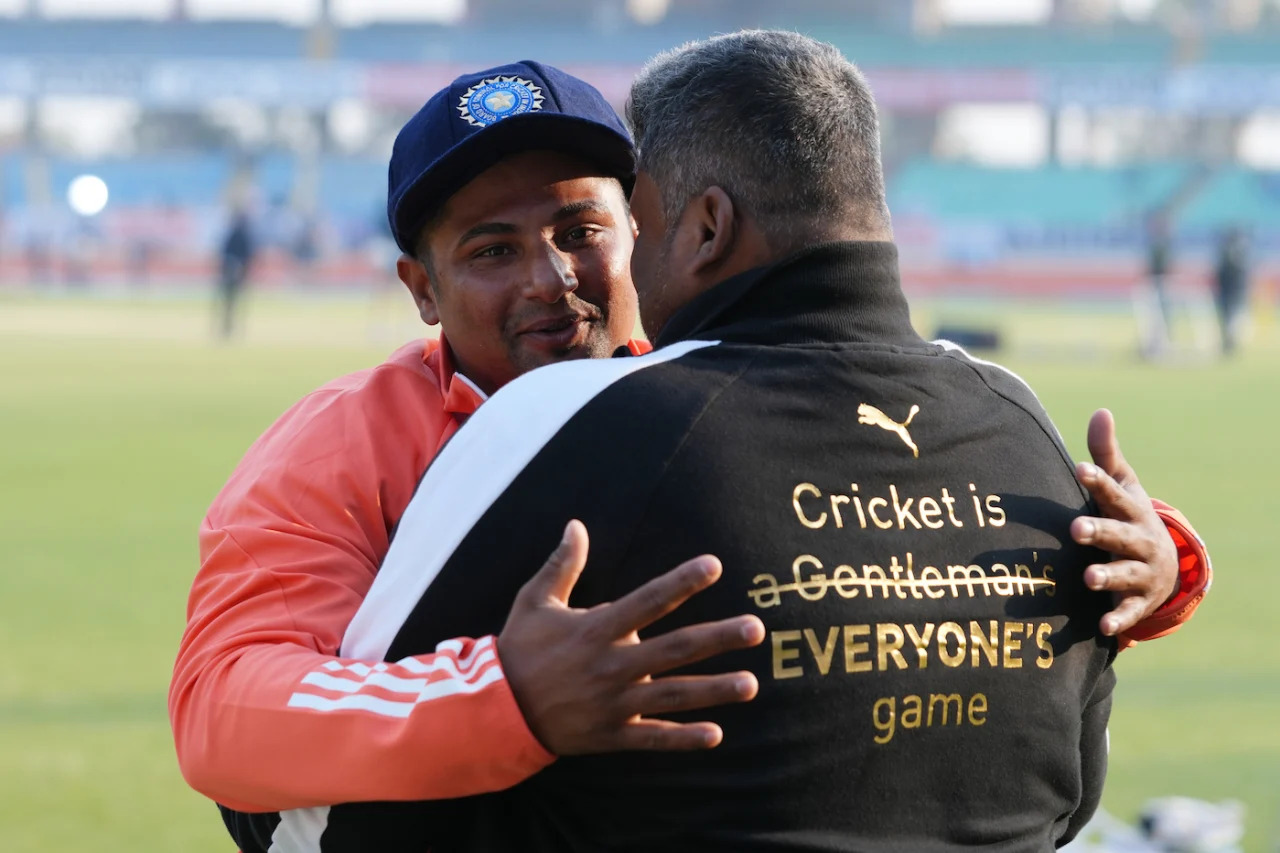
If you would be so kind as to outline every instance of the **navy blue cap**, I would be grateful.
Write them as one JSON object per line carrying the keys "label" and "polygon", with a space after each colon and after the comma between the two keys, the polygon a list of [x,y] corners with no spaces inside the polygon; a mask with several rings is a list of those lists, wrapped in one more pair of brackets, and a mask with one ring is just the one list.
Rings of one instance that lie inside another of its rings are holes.
{"label": "navy blue cap", "polygon": [[432,97],[402,129],[395,142],[389,168],[388,220],[400,250],[411,253],[421,229],[449,198],[479,174],[505,158],[526,151],[546,149],[584,157],[620,179],[629,193],[634,180],[635,156],[630,134],[615,111],[595,87],[554,67],[528,60],[462,76]]}

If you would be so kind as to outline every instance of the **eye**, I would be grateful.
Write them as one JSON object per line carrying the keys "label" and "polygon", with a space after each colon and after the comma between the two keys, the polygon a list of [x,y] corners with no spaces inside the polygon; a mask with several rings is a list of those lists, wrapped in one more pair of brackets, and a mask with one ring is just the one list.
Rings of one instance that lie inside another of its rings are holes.
{"label": "eye", "polygon": [[473,258],[494,258],[504,256],[512,253],[510,247],[499,244],[485,247],[474,253]]}
{"label": "eye", "polygon": [[590,240],[602,230],[599,227],[591,225],[577,225],[566,231],[563,238],[564,242],[573,243],[582,242]]}

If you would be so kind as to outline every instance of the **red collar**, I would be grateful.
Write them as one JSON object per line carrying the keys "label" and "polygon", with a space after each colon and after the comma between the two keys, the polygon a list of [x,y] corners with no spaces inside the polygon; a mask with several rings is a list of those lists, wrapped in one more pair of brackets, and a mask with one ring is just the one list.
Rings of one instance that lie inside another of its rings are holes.
{"label": "red collar", "polygon": [[428,368],[436,375],[443,398],[443,408],[445,412],[463,418],[470,416],[488,397],[464,376],[456,372],[454,357],[446,338],[442,334],[437,342],[429,340],[425,344],[424,361]]}
{"label": "red collar", "polygon": [[[437,342],[427,339],[424,349],[424,363],[436,376],[444,399],[443,410],[453,415],[463,418],[470,416],[488,397],[462,374],[457,373],[451,349],[443,333]],[[632,355],[644,355],[652,350],[651,344],[646,341],[633,339],[626,345]]]}

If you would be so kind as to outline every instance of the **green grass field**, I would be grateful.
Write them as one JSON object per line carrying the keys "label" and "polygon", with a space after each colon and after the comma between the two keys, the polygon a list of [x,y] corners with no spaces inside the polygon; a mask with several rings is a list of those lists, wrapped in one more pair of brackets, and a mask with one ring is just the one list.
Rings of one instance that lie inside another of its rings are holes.
{"label": "green grass field", "polygon": [[[196,529],[206,507],[251,440],[302,393],[340,373],[373,364],[417,332],[406,299],[373,306],[363,301],[268,300],[255,305],[245,339],[231,347],[208,343],[205,306],[184,301],[0,298],[0,538],[5,551],[0,584],[0,818],[6,851],[230,851],[213,807],[186,788],[176,769],[165,712],[165,689],[184,618],[185,596],[196,565]],[[1122,655],[1105,808],[1129,820],[1146,798],[1170,793],[1243,800],[1248,806],[1248,851],[1272,851],[1280,832],[1280,578],[1274,562],[1280,542],[1280,500],[1272,490],[1280,480],[1280,334],[1264,325],[1250,352],[1236,362],[1173,367],[1142,365],[1125,355],[1133,330],[1125,316],[1104,311],[970,305],[925,311],[927,322],[954,316],[994,317],[1014,346],[999,358],[1029,379],[1079,456],[1088,414],[1102,404],[1116,411],[1123,444],[1149,490],[1185,510],[1212,548],[1218,575],[1213,593],[1188,630]]]}

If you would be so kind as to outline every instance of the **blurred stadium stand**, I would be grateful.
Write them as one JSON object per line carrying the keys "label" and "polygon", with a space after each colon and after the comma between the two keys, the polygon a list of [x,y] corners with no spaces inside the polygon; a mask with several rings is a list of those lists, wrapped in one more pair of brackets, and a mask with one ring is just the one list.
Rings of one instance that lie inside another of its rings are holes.
{"label": "blurred stadium stand", "polygon": [[[1280,3],[1275,0],[1152,0],[1146,21],[1129,20],[1108,0],[1055,0],[1046,26],[958,25],[942,18],[943,0],[688,0],[669,3],[628,0],[470,0],[453,23],[377,22],[349,28],[323,16],[336,0],[315,3],[319,17],[308,26],[261,20],[196,21],[180,3],[162,20],[46,18],[35,0],[14,17],[0,17],[0,286],[59,276],[62,250],[91,253],[94,278],[128,282],[145,262],[155,283],[205,280],[223,221],[235,203],[252,207],[270,249],[261,279],[335,287],[384,275],[390,257],[380,214],[385,192],[385,163],[395,130],[430,93],[460,72],[525,57],[553,62],[591,79],[620,107],[632,75],[649,56],[685,41],[744,26],[784,26],[833,42],[864,68],[881,102],[891,199],[910,284],[918,290],[976,289],[1124,295],[1140,276],[1149,221],[1157,216],[1172,220],[1178,236],[1179,274],[1202,279],[1216,235],[1228,226],[1246,226],[1264,266],[1280,256]],[[69,183],[83,173],[97,175],[110,187],[110,203],[100,215],[77,217],[63,200]]]}

